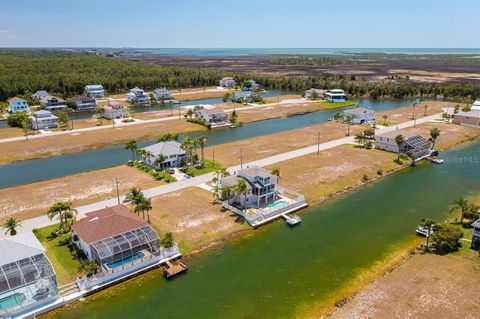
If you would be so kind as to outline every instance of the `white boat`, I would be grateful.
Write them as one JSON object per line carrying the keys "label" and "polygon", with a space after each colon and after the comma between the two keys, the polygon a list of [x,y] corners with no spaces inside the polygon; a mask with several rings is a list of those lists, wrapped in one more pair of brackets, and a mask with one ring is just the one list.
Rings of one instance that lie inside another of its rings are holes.
{"label": "white boat", "polygon": [[[418,235],[422,236],[427,237],[428,232],[428,228],[424,226],[421,226],[421,225],[417,227],[416,231],[417,235]],[[430,235],[433,234],[433,225],[430,230]]]}

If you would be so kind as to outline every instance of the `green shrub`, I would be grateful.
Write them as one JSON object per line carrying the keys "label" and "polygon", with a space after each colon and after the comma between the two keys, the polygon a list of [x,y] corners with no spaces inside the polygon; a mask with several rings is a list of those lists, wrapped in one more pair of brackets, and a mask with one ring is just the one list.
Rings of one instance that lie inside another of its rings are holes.
{"label": "green shrub", "polygon": [[8,117],[7,122],[10,127],[16,127],[23,128],[22,123],[26,121],[29,121],[29,117],[26,113],[22,112],[18,112],[13,114],[12,114]]}

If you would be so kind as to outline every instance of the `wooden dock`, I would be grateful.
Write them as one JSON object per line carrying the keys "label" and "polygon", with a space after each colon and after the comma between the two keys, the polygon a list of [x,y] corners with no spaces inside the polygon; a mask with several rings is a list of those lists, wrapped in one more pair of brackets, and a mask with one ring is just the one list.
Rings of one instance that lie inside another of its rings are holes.
{"label": "wooden dock", "polygon": [[165,265],[163,268],[163,273],[166,278],[169,278],[185,271],[188,269],[188,266],[184,263],[180,261],[173,263],[169,261],[166,261]]}
{"label": "wooden dock", "polygon": [[282,214],[282,216],[286,221],[288,225],[292,226],[297,224],[301,222],[301,218],[300,217],[295,215],[291,216],[290,216],[286,214]]}

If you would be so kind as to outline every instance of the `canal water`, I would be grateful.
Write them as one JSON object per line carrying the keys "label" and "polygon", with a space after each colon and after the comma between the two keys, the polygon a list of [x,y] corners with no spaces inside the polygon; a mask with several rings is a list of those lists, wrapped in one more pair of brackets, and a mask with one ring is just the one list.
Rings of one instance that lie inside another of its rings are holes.
{"label": "canal water", "polygon": [[160,270],[155,270],[120,285],[86,298],[85,302],[79,302],[46,316],[50,318],[126,319],[143,318],[229,318],[295,318],[300,314],[325,305],[326,301],[347,286],[354,285],[358,275],[364,273],[399,249],[403,248],[415,238],[415,229],[421,218],[428,217],[440,222],[447,218],[449,205],[453,198],[470,194],[476,195],[480,193],[480,142],[471,142],[441,154],[446,160],[443,165],[425,163],[390,176],[323,204],[309,208],[302,216],[303,220],[299,227],[290,228],[282,220],[256,230],[249,236],[231,241],[222,247],[193,258],[189,262],[189,271],[172,280],[163,280]]}
{"label": "canal water", "polygon": [[[0,165],[0,188],[4,188],[54,178],[105,168],[126,163],[131,157],[131,152],[126,150],[123,144],[98,149],[34,160],[23,161],[5,165]],[[249,123],[234,129],[212,130],[189,134],[192,138],[204,134],[208,139],[208,146],[216,145],[240,140],[314,125],[325,122],[339,110],[328,110],[301,115]],[[412,104],[412,100],[399,100],[379,101],[361,100],[359,103],[377,111],[395,108]],[[151,140],[139,143],[139,147],[144,147],[155,142]]]}

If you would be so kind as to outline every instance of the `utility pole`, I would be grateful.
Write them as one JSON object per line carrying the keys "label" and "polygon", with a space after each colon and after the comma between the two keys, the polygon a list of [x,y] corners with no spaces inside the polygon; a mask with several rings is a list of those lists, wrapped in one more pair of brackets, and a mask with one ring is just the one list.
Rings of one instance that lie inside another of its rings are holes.
{"label": "utility pole", "polygon": [[212,148],[212,157],[213,167],[215,167],[215,151],[213,146]]}
{"label": "utility pole", "polygon": [[181,107],[178,108],[179,114],[179,121],[181,118]]}
{"label": "utility pole", "polygon": [[118,179],[119,178],[115,177],[115,183],[117,195],[117,203],[120,205],[119,187]]}
{"label": "utility pole", "polygon": [[319,155],[320,149],[320,132],[318,132],[317,141],[317,155]]}
{"label": "utility pole", "polygon": [[241,169],[243,169],[243,152],[241,148],[240,151],[240,157],[241,165]]}

